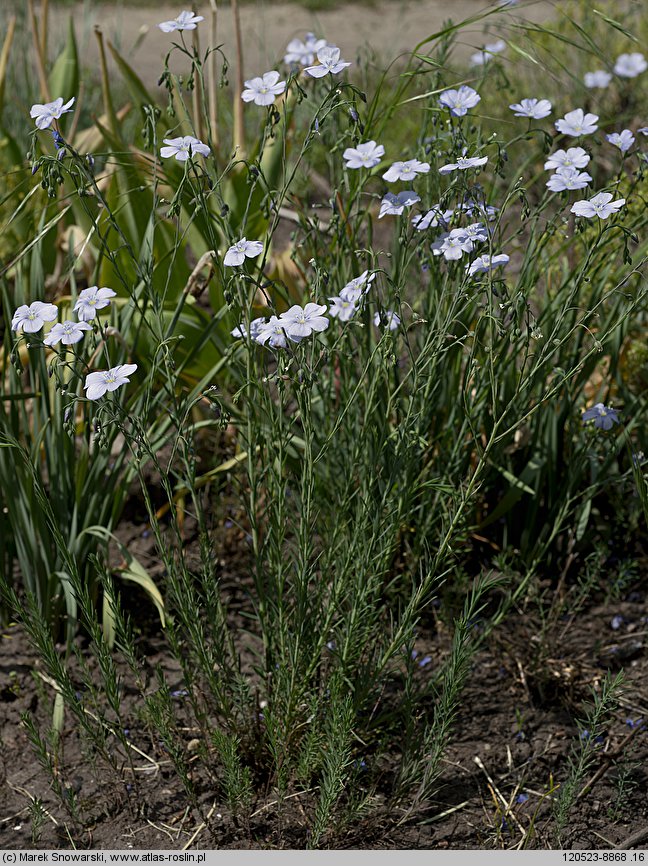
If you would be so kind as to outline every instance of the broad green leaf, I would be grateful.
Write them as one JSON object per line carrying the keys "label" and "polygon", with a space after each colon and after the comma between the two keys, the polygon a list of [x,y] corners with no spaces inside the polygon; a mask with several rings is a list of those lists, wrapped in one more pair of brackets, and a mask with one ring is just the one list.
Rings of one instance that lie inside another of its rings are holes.
{"label": "broad green leaf", "polygon": [[60,691],[56,691],[54,702],[54,707],[52,719],[52,729],[58,739],[62,732],[64,725],[65,705],[63,695]]}
{"label": "broad green leaf", "polygon": [[8,20],[6,33],[0,56],[0,117],[4,108],[4,103],[6,76],[13,39],[15,31],[16,21],[16,16],[12,15]]}
{"label": "broad green leaf", "polygon": [[114,570],[116,574],[123,580],[135,583],[145,591],[157,609],[161,624],[165,626],[165,618],[164,601],[155,583],[141,563],[136,559],[114,534],[104,527],[96,525],[86,528],[82,534],[90,534],[103,540],[107,543],[112,542],[117,546],[125,564]]}
{"label": "broad green leaf", "polygon": [[132,99],[140,107],[144,104],[155,104],[155,101],[146,88],[139,77],[124,59],[111,42],[108,42],[108,47],[124,79]]}
{"label": "broad green leaf", "polygon": [[511,487],[486,519],[480,523],[479,528],[481,529],[489,525],[511,510],[524,493],[536,497],[536,491],[530,487],[528,482],[532,481],[543,466],[543,462],[536,458],[532,458],[518,478],[507,469],[493,464],[494,468],[498,470],[509,483]]}
{"label": "broad green leaf", "polygon": [[590,517],[592,506],[592,500],[590,497],[585,503],[578,518],[575,535],[577,541],[581,541],[584,536]]}
{"label": "broad green leaf", "polygon": [[[53,100],[61,96],[66,103],[72,97],[77,98],[79,89],[79,61],[73,19],[70,15],[68,27],[68,37],[65,47],[55,62],[48,80],[49,90]],[[59,122],[65,126],[71,115],[65,115]]]}

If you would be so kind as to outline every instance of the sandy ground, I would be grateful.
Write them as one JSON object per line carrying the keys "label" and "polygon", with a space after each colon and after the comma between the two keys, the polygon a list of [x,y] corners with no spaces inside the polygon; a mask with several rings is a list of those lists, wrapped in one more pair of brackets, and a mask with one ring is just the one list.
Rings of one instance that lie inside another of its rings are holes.
{"label": "sandy ground", "polygon": [[[354,60],[360,47],[369,45],[384,59],[390,60],[402,53],[410,51],[421,40],[438,31],[449,18],[456,22],[466,19],[486,8],[485,0],[386,0],[371,6],[351,3],[330,10],[310,12],[297,5],[261,0],[241,8],[245,77],[252,77],[277,66],[283,56],[285,46],[290,39],[311,30],[339,46],[345,59]],[[105,35],[115,43],[149,86],[153,86],[162,71],[164,55],[172,43],[172,35],[158,30],[157,23],[177,16],[183,3],[139,7],[118,3],[87,2],[73,7],[55,7],[51,23],[53,37],[58,39],[66,26],[67,16],[73,14],[85,61],[96,63],[96,41],[93,34],[94,25],[100,25]],[[547,0],[532,0],[509,11],[490,16],[487,20],[463,30],[456,57],[465,57],[499,35],[511,35],[516,20],[521,16],[538,22],[551,14],[553,4]],[[232,11],[227,6],[218,12],[218,42],[224,44],[224,51],[233,63],[234,51]],[[208,17],[208,0],[196,3],[184,2]],[[200,27],[203,49],[210,30],[207,19]],[[141,45],[132,50],[143,29],[147,31]]]}

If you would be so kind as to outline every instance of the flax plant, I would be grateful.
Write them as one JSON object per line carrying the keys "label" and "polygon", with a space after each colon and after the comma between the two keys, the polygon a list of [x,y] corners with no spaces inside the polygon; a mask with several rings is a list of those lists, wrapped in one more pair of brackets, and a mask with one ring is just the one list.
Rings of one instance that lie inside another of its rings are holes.
{"label": "flax plant", "polygon": [[[492,131],[479,114],[479,93],[453,92],[465,80],[451,54],[461,26],[451,24],[418,44],[404,66],[386,71],[369,93],[345,77],[348,64],[330,44],[313,49],[313,62],[248,80],[236,99],[230,150],[213,151],[226,134],[216,115],[214,47],[185,40],[186,14],[164,25],[178,34],[171,50],[188,66],[191,100],[165,64],[169,103],[163,113],[121,58],[120,65],[146,121],[137,149],[124,142],[104,75],[106,137],[106,175],[59,131],[56,156],[33,140],[33,164],[52,199],[65,196],[94,250],[93,275],[111,279],[116,298],[83,349],[49,359],[35,339],[6,334],[0,469],[5,486],[16,458],[24,476],[15,500],[0,518],[13,536],[5,546],[5,599],[19,613],[22,599],[8,571],[16,555],[30,612],[23,620],[59,691],[58,708],[72,714],[113,770],[131,750],[121,709],[123,681],[110,650],[118,652],[137,691],[151,748],[163,750],[193,811],[208,825],[200,773],[244,827],[251,828],[257,799],[271,794],[281,816],[288,797],[304,797],[308,847],[340,844],[344,816],[372,809],[380,785],[404,823],[427,809],[441,786],[442,761],[455,730],[474,652],[561,553],[565,533],[585,548],[593,505],[611,478],[626,481],[618,413],[605,406],[613,392],[628,419],[640,402],[624,380],[619,359],[632,327],[641,322],[647,295],[643,156],[639,147],[614,175],[599,169],[619,198],[604,219],[588,213],[590,192],[551,192],[541,173],[547,150],[564,143],[550,120],[506,121]],[[160,612],[161,627],[183,681],[176,697],[161,669],[147,672],[114,572],[144,586]],[[109,549],[129,487],[137,479],[163,575],[156,586],[121,544],[127,568],[111,569]],[[89,636],[107,689],[103,702],[77,652],[93,715],[72,691],[70,675],[47,628],[57,617],[56,592],[66,594],[69,637],[79,622]],[[225,495],[235,495],[242,509],[238,617],[225,587],[215,532]],[[450,650],[425,676],[411,663],[419,633],[430,625],[435,603],[451,628]],[[37,249],[15,269],[5,287],[4,308],[46,297]],[[91,394],[85,377],[129,361],[135,378]],[[416,162],[402,199],[385,195],[389,163]],[[520,573],[495,574],[491,558],[474,553],[484,541],[514,557]],[[309,202],[294,192],[317,170],[320,190]],[[575,800],[569,785],[555,817],[558,835]],[[197,285],[206,271],[211,315],[197,307]],[[26,719],[43,767],[52,763],[45,741]],[[571,789],[591,762],[589,752],[573,765]],[[284,219],[294,229],[288,251],[278,249]],[[72,301],[78,297],[74,259],[66,272]],[[227,432],[229,453],[204,453]],[[397,134],[401,117],[416,131],[405,143]],[[380,762],[388,752],[395,758],[386,783]],[[101,591],[107,613],[100,628],[95,607]],[[467,26],[497,13],[494,9],[463,23]],[[194,528],[194,547],[187,543],[186,524]],[[198,732],[191,748],[182,732]],[[469,243],[466,223],[480,237]]]}

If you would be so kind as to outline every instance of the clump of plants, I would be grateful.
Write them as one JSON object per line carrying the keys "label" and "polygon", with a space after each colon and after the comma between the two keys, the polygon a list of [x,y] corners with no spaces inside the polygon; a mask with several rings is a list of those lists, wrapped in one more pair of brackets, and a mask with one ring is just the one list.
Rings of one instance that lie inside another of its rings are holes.
{"label": "clump of plants", "polygon": [[[161,79],[167,103],[152,96],[123,57],[100,38],[104,114],[80,132],[74,73],[74,32],[64,66],[55,65],[31,111],[28,166],[18,165],[24,197],[7,221],[29,228],[3,274],[3,343],[0,403],[0,564],[4,619],[19,618],[37,649],[53,692],[51,731],[25,716],[29,738],[77,833],[88,819],[67,782],[62,757],[64,718],[72,721],[135,812],[146,808],[136,760],[169,763],[197,823],[213,832],[213,798],[250,834],[259,807],[299,797],[304,816],[299,844],[312,848],[340,845],[371,812],[415,823],[433,803],[475,652],[560,562],[563,589],[573,561],[592,553],[605,521],[610,487],[642,493],[623,507],[639,515],[646,488],[640,461],[642,394],[623,373],[622,357],[645,317],[646,129],[634,113],[616,114],[605,105],[626,104],[630,87],[645,95],[647,61],[624,36],[628,26],[601,16],[595,26],[620,41],[613,57],[575,26],[568,39],[587,70],[579,87],[555,88],[561,65],[537,60],[553,33],[500,11],[501,39],[485,46],[464,69],[451,52],[463,26],[452,24],[420,41],[403,65],[390,67],[365,88],[330,35],[291,40],[282,64],[244,80],[239,64],[232,116],[223,106],[228,67],[221,50],[209,42],[206,17],[187,11],[158,26],[170,49]],[[181,674],[181,686],[147,665],[138,641],[138,611],[124,602],[126,585],[141,587]],[[145,510],[161,567],[155,579],[118,536],[124,503],[137,494]],[[421,675],[414,644],[439,603],[451,631],[448,652]],[[217,544],[226,501],[236,500],[239,537],[237,595],[224,586],[225,563]],[[571,759],[567,783],[550,812],[560,839],[593,754],[584,748]],[[116,108],[105,63],[108,48],[129,91],[130,107]],[[126,681],[141,696],[138,741],[121,706]],[[480,114],[491,81],[506,81],[511,98]],[[607,684],[599,703],[598,726],[618,685]],[[521,57],[543,72],[512,78]],[[127,138],[121,119],[136,112],[140,126]],[[172,55],[185,65],[183,80],[169,70]],[[508,555],[506,569],[495,568],[494,550]],[[404,118],[415,135],[399,135]]]}

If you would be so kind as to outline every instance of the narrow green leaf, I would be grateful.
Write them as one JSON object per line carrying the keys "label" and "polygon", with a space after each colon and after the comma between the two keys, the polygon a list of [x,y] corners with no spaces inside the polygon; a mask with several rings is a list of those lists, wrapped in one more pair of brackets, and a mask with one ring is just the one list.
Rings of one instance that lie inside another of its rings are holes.
{"label": "narrow green leaf", "polygon": [[622,33],[629,39],[635,43],[640,44],[640,40],[634,34],[629,31],[618,22],[597,9],[592,9],[593,12],[600,17],[608,24]]}

